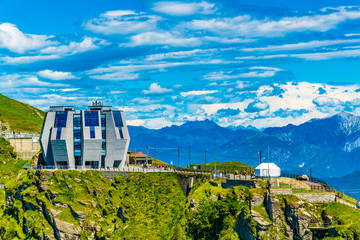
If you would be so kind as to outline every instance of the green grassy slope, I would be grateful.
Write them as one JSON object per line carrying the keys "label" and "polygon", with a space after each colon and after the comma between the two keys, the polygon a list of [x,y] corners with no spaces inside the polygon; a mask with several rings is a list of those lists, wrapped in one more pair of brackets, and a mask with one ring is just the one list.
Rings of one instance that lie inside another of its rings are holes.
{"label": "green grassy slope", "polygon": [[[330,203],[324,205],[325,213],[330,215],[334,217],[330,228],[335,228],[338,234],[341,239],[357,239],[360,235],[360,218],[359,220],[360,210],[356,209],[350,207],[339,203]],[[357,236],[357,238],[353,236]]]}
{"label": "green grassy slope", "polygon": [[36,133],[40,133],[45,114],[44,112],[35,108],[31,106],[12,99],[0,94],[0,121],[7,123],[10,127],[11,131],[29,132]]}
{"label": "green grassy slope", "polygon": [[26,162],[27,161],[16,159],[16,154],[13,149],[9,142],[2,138],[0,138],[0,184],[4,184],[11,180],[15,178]]}
{"label": "green grassy slope", "polygon": [[[60,171],[52,172],[29,170],[22,170],[17,179],[6,184],[6,192],[11,195],[10,205],[0,218],[0,234],[7,235],[9,240],[14,237],[27,235],[28,239],[38,238],[40,236],[46,239],[54,237],[58,231],[62,234],[59,225],[52,222],[61,223],[65,222],[71,234],[58,236],[58,238],[103,239],[127,239],[186,239],[185,224],[185,208],[186,198],[181,189],[175,173],[163,173],[131,174],[127,177],[117,177],[115,181],[110,181],[97,171]],[[15,224],[13,223],[14,219],[21,219]],[[10,221],[13,225],[9,226]]]}
{"label": "green grassy slope", "polygon": [[[247,171],[249,175],[250,171],[254,171],[254,168],[253,168],[248,165],[238,161],[229,161],[224,163],[222,162],[216,162],[216,169],[221,171],[226,170],[228,174],[229,173],[234,173],[231,171],[236,170],[240,170]],[[214,171],[215,166],[214,162],[212,162],[207,164],[206,163],[206,167],[207,171]],[[192,170],[194,165],[198,167],[201,166],[201,171],[205,170],[205,165],[203,164],[192,164],[191,167]]]}

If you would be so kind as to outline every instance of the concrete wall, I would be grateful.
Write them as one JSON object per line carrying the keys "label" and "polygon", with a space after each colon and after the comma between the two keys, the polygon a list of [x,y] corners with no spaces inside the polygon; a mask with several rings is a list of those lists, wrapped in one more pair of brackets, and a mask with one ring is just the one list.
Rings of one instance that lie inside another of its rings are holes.
{"label": "concrete wall", "polygon": [[104,112],[106,119],[106,144],[107,142],[106,149],[106,167],[114,167],[114,162],[122,161],[118,167],[122,168],[125,164],[127,152],[130,140],[130,138],[123,113],[121,115],[123,121],[123,125],[122,130],[124,138],[121,138],[118,127],[116,127],[114,121],[112,112]]}
{"label": "concrete wall", "polygon": [[39,139],[37,138],[8,138],[9,143],[13,146],[18,158],[25,160],[29,160],[30,159],[40,150],[40,146]]}

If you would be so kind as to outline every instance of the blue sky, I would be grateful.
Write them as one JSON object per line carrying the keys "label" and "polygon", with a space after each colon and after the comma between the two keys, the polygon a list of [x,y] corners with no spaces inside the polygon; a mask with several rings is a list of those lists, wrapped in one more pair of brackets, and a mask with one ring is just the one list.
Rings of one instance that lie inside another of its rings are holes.
{"label": "blue sky", "polygon": [[129,124],[158,128],[188,121],[210,119],[223,126],[254,126],[258,128],[302,123],[313,118],[325,117],[341,111],[347,111],[360,116],[360,7],[356,1],[297,1],[285,0],[271,1],[257,0],[237,1],[233,0],[215,1],[81,1],[4,1],[0,2],[0,93],[30,104],[47,111],[49,105],[73,105],[81,109],[97,99],[124,111]]}

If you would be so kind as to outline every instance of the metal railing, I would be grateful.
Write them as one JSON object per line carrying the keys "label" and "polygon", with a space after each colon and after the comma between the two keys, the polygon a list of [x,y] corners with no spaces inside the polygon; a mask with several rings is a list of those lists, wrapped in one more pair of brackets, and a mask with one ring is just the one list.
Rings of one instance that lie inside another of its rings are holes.
{"label": "metal railing", "polygon": [[110,167],[100,168],[92,166],[77,166],[73,167],[69,166],[36,166],[25,164],[24,167],[26,169],[48,170],[54,170],[52,171],[61,170],[88,170],[103,171],[107,171],[128,172],[180,172],[184,173],[201,174],[208,174],[208,172],[198,171],[193,171],[186,169],[178,168],[162,167],[130,167],[132,166],[119,168],[114,167]]}
{"label": "metal railing", "polygon": [[[297,179],[301,178],[302,175],[297,174],[285,173],[281,173],[281,177],[285,177],[290,178]],[[328,185],[327,182],[318,178],[317,178],[312,177],[308,179],[308,181],[316,183],[320,183],[326,185]]]}

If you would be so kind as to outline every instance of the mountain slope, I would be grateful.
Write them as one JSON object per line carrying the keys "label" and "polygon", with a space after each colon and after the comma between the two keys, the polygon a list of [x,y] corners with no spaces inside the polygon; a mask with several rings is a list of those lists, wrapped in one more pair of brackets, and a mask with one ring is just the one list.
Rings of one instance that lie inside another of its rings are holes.
{"label": "mountain slope", "polygon": [[260,149],[263,151],[263,160],[274,162],[284,169],[288,170],[297,169],[309,174],[309,169],[312,168],[318,177],[327,176],[342,176],[360,168],[358,161],[360,157],[360,118],[354,115],[347,113],[340,113],[331,117],[322,119],[314,119],[298,126],[293,125],[289,125],[285,127],[267,128],[261,133],[246,135],[236,138],[221,146],[222,152],[228,155],[237,155],[241,154],[249,156],[253,159],[249,162],[244,162],[253,166],[258,164],[258,153]]}
{"label": "mountain slope", "polygon": [[[295,170],[309,174],[309,169],[312,168],[314,174],[318,177],[341,176],[360,169],[358,162],[360,158],[360,117],[343,112],[327,118],[311,120],[298,126],[290,125],[284,127],[268,128],[261,132],[240,129],[233,130],[219,126],[215,123],[207,120],[203,121],[188,122],[180,126],[172,126],[157,130],[153,130],[142,127],[129,127],[131,137],[130,150],[135,148],[144,152],[149,145],[149,155],[154,156],[154,143],[157,147],[156,156],[165,161],[177,163],[177,147],[180,146],[180,161],[184,167],[189,163],[189,145],[191,145],[190,155],[191,163],[204,163],[204,151],[208,149],[208,162],[214,161],[214,136],[216,136],[216,160],[222,162],[238,160],[255,168],[259,162],[259,151],[262,150],[263,161],[271,161],[276,163],[284,170],[290,171]],[[161,149],[166,147],[168,150]]]}
{"label": "mountain slope", "polygon": [[360,177],[360,171],[356,171],[352,173],[342,177],[334,178],[328,178],[326,179],[327,183],[339,191],[344,193],[356,199],[360,199],[360,185],[359,181]]}
{"label": "mountain slope", "polygon": [[29,132],[36,133],[40,133],[45,114],[44,112],[35,108],[31,106],[12,99],[0,94],[0,122],[6,123],[10,128],[11,131]]}
{"label": "mountain slope", "polygon": [[[178,155],[177,147],[180,147],[180,157],[181,165],[184,166],[188,164],[189,160],[189,147],[190,145],[191,163],[204,163],[204,151],[207,150],[213,151],[214,145],[214,136],[217,147],[239,136],[246,135],[254,132],[255,131],[242,129],[234,130],[224,128],[209,120],[200,121],[188,122],[180,126],[175,126],[167,127],[157,130],[149,129],[142,127],[128,126],[131,138],[129,149],[146,152],[146,146],[149,146],[149,155],[153,157],[155,153],[154,149],[156,143],[156,154],[157,158],[162,159],[169,163],[172,161],[177,163]],[[213,158],[209,152],[209,157]]]}

